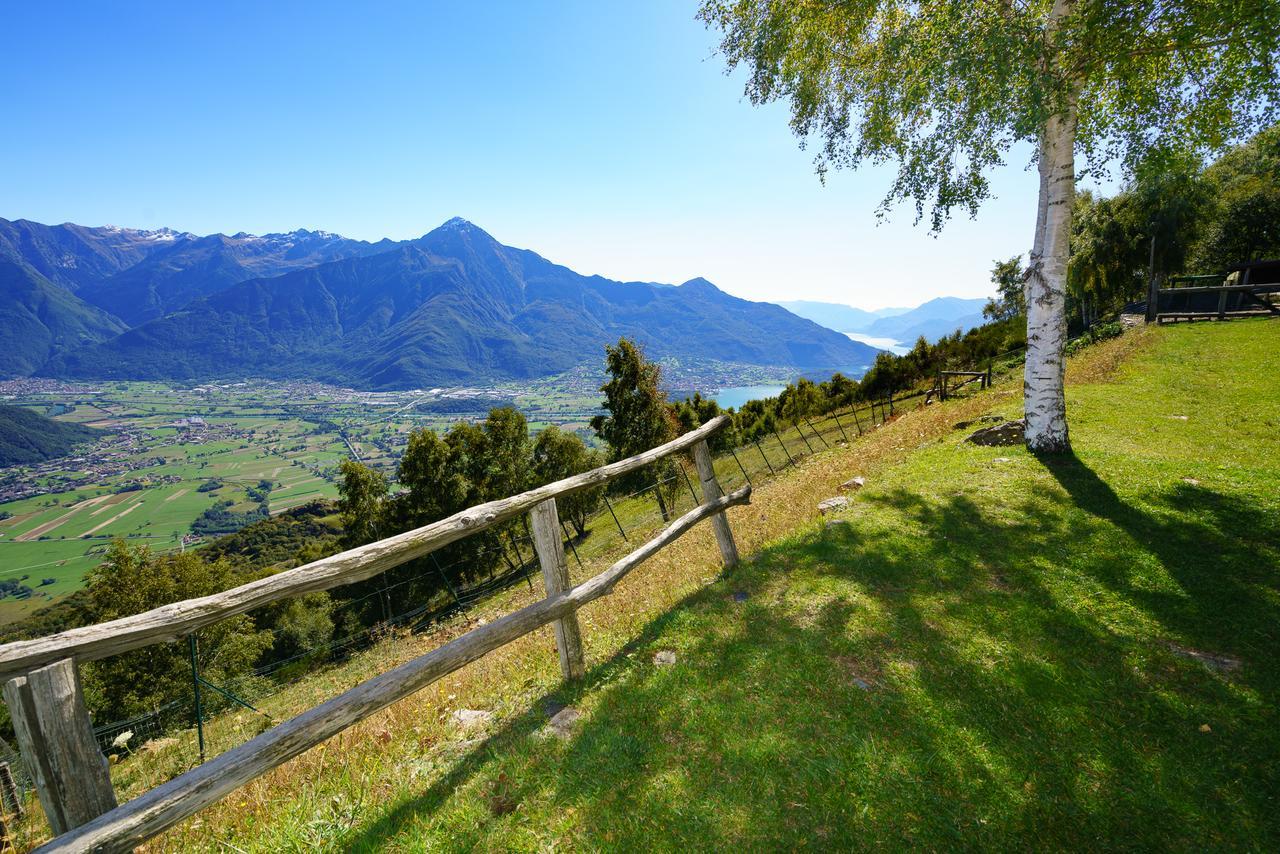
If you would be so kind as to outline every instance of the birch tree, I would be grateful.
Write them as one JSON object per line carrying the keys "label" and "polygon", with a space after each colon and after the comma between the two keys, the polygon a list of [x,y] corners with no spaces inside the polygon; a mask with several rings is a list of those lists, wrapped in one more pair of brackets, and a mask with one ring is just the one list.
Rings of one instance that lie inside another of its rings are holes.
{"label": "birch tree", "polygon": [[927,216],[936,232],[957,208],[974,215],[990,191],[987,175],[1021,145],[1029,142],[1040,188],[1024,285],[1028,340],[1024,388],[1027,445],[1034,451],[1066,451],[1069,447],[1063,379],[1066,330],[1065,289],[1073,198],[1079,173],[1117,168],[1128,173],[1155,150],[1178,150],[1200,155],[1232,143],[1275,116],[1280,35],[1280,2],[1273,0],[715,0],[704,0],[698,17],[722,33],[720,51],[730,67],[747,70],[746,96],[754,103],[789,101],[792,128],[804,143],[817,141],[817,171],[896,162],[898,172],[880,207],[881,214],[898,201],[913,201],[918,221]]}

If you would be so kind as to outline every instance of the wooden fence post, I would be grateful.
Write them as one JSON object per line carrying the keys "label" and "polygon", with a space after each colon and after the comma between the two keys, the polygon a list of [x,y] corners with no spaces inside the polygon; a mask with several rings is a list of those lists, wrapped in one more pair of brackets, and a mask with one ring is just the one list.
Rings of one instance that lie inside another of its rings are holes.
{"label": "wooden fence post", "polygon": [[[719,499],[723,494],[714,470],[714,465],[705,439],[694,445],[692,449],[695,464],[699,473],[703,491],[703,503]],[[730,568],[736,565],[739,559],[735,542],[727,519],[722,512],[711,517],[711,523],[722,557],[724,568]]]}
{"label": "wooden fence post", "polygon": [[[564,550],[562,536],[555,499],[551,498],[537,504],[529,512],[535,549],[538,555],[543,575],[547,596],[551,597],[570,587],[567,563]],[[567,681],[582,677],[585,673],[585,664],[579,624],[575,613],[571,613],[552,623],[563,676]]]}
{"label": "wooden fence post", "polygon": [[54,835],[61,835],[94,819],[118,805],[110,778],[108,761],[98,747],[86,707],[76,664],[72,659],[64,659],[9,680],[4,686],[3,693],[12,718],[19,746],[35,781],[39,797]]}

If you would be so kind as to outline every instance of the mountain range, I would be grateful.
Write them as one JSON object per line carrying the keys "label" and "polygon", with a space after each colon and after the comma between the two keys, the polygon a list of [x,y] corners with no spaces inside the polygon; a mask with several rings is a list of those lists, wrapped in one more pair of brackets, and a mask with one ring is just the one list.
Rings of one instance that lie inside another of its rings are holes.
{"label": "mountain range", "polygon": [[932,343],[958,329],[966,331],[983,323],[982,309],[988,300],[982,298],[972,299],[952,297],[939,297],[910,309],[894,308],[869,311],[841,304],[805,301],[795,301],[778,303],[790,311],[835,331],[859,334],[871,338],[891,339],[909,346],[922,336]]}
{"label": "mountain range", "polygon": [[626,334],[642,342],[650,356],[781,367],[797,373],[862,372],[878,352],[772,304],[751,302],[728,295],[702,278],[676,286],[584,276],[529,251],[506,246],[466,220],[455,218],[417,240],[366,242],[318,231],[198,236],[183,232],[0,221],[0,374],[83,379],[147,379],[189,381],[235,377],[306,378],[370,389],[399,389],[547,375],[601,359],[604,344]]}

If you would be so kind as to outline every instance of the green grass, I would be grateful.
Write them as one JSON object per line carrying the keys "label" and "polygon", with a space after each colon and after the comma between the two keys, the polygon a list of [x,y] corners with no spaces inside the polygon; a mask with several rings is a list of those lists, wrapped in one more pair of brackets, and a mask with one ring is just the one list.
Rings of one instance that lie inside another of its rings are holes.
{"label": "green grass", "polygon": [[[272,805],[269,820],[238,827],[229,840],[248,851],[307,845],[345,850],[542,849],[558,844],[590,849],[855,848],[1107,848],[1275,850],[1280,843],[1280,671],[1280,465],[1279,324],[1245,323],[1167,328],[1108,382],[1071,388],[1074,456],[1040,460],[1017,448],[982,449],[964,444],[958,431],[872,477],[840,525],[808,524],[650,623],[636,640],[592,669],[583,685],[552,694],[585,714],[570,742],[540,736],[546,717],[541,701],[511,710],[485,741],[450,751],[412,749],[398,734],[392,750],[304,783],[293,801]],[[1239,659],[1234,670],[1211,670],[1187,649]],[[650,663],[661,648],[678,653],[673,667]]]}
{"label": "green grass", "polygon": [[[1275,850],[1280,842],[1280,672],[1280,394],[1280,323],[1258,321],[1151,329],[1099,346],[1074,362],[1069,396],[1075,456],[1042,461],[1017,448],[973,448],[948,426],[988,408],[1016,415],[1013,383],[982,396],[913,412],[848,447],[822,451],[757,490],[753,505],[730,513],[747,564],[717,578],[714,544],[705,526],[672,546],[582,615],[590,672],[579,686],[561,686],[548,630],[513,643],[246,787],[155,842],[155,850],[441,850],[813,848],[1099,848]],[[264,699],[264,708],[281,720],[467,628],[459,623],[434,636],[401,637]],[[194,735],[186,731],[172,747],[142,753],[114,767],[122,800],[159,783],[193,763]],[[817,520],[812,506],[853,473],[869,478],[839,525]],[[231,712],[209,723],[214,752],[243,741],[261,726],[250,713]],[[585,716],[571,741],[545,737],[548,704],[571,704]],[[585,577],[628,546],[593,535],[580,545]],[[493,710],[492,726],[466,733],[450,721],[457,707]],[[521,586],[501,595],[475,615],[488,619],[537,597]],[[655,514],[651,499],[634,499],[618,507],[627,526]],[[1238,659],[1234,669],[1212,670],[1189,651]],[[652,664],[658,649],[678,653],[672,667]],[[740,478],[732,459],[720,459],[724,478]],[[24,841],[41,838],[38,823],[21,827]],[[1108,360],[1131,353],[1113,374]]]}

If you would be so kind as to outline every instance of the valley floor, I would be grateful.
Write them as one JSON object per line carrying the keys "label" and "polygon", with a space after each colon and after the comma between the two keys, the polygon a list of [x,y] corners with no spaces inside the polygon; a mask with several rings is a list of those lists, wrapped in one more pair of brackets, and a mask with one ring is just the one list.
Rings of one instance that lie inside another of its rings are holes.
{"label": "valley floor", "polygon": [[[1018,448],[975,448],[952,425],[989,411],[1016,416],[1021,398],[1013,382],[978,396],[910,413],[849,447],[820,452],[756,491],[752,505],[730,513],[745,564],[720,576],[706,526],[669,548],[582,615],[591,671],[579,686],[561,687],[549,630],[511,644],[247,787],[151,844],[149,850],[434,850],[870,848],[1100,848],[1277,850],[1280,839],[1280,453],[1280,322],[1247,321],[1139,330],[1089,349],[1069,371],[1073,456],[1039,459]],[[363,662],[297,686],[297,708],[441,639],[397,638]],[[815,504],[857,473],[868,480],[836,522],[818,519]],[[567,704],[582,714],[567,740],[547,732],[548,714]],[[491,721],[467,730],[451,714],[462,708],[493,712]],[[140,757],[126,777],[140,784],[157,761]],[[253,726],[244,715],[227,715],[224,727]],[[674,652],[674,664],[654,663],[659,651]]]}

